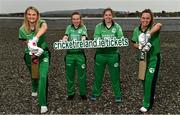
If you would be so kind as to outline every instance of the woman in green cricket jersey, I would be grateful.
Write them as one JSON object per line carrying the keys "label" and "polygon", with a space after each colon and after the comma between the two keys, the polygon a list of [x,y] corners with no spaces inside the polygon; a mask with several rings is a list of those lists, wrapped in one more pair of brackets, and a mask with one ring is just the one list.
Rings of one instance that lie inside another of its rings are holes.
{"label": "woman in green cricket jersey", "polygon": [[140,50],[140,51],[144,51],[147,52],[147,65],[145,75],[145,80],[142,81],[144,93],[142,94],[144,95],[143,98],[142,106],[140,109],[140,111],[144,113],[146,112],[152,107],[154,99],[155,87],[159,71],[160,63],[160,31],[162,24],[160,23],[156,23],[155,25],[153,18],[153,14],[150,9],[144,9],[146,10],[142,11],[140,18],[140,22],[141,22],[140,26],[139,26],[135,28],[133,33],[132,42],[134,43],[134,47]]}
{"label": "woman in green cricket jersey", "polygon": [[[70,49],[66,51],[68,52],[67,53],[65,58],[66,70],[67,90],[67,96],[68,94],[67,100],[71,100],[74,98],[75,94],[75,70],[77,66],[78,79],[79,83],[79,94],[81,98],[81,99],[85,100],[87,99],[86,94],[86,59],[85,55],[84,50],[80,49]],[[71,16],[71,25],[67,26],[64,37],[63,36],[63,41],[77,41],[86,40],[87,36],[87,30],[85,25],[83,24],[82,19],[82,18],[79,12],[73,12]]]}
{"label": "woman in green cricket jersey", "polygon": [[[40,19],[40,15],[38,10],[35,7],[31,6],[25,10],[24,19],[23,25],[19,28],[19,40],[24,41],[25,45],[25,57],[24,55],[25,62],[29,70],[32,77],[31,76],[32,84],[32,93],[31,95],[35,97],[38,96],[39,105],[41,106],[41,113],[45,113],[48,111],[47,104],[47,83],[48,79],[47,77],[49,65],[49,51],[47,46],[47,42],[45,42],[46,36],[45,34],[47,30],[47,25],[45,21]],[[32,64],[38,64],[37,68],[38,74],[39,72],[39,77],[35,79],[32,73]]]}
{"label": "woman in green cricket jersey", "polygon": [[[103,78],[106,65],[108,65],[109,72],[110,74],[110,78],[112,83],[112,87],[114,92],[115,98],[115,102],[119,103],[120,101],[121,103],[121,99],[122,93],[121,95],[120,76],[120,56],[118,48],[114,47],[112,48],[100,48],[96,49],[95,60],[94,71],[95,75],[94,80],[92,93],[91,100],[94,101],[95,101],[98,96],[100,96],[101,92],[101,89]],[[124,36],[120,25],[114,22],[113,17],[113,12],[111,8],[108,8],[103,11],[103,21],[100,23],[96,25],[94,35],[94,40],[104,40],[109,39],[107,40],[115,39],[119,39]]]}

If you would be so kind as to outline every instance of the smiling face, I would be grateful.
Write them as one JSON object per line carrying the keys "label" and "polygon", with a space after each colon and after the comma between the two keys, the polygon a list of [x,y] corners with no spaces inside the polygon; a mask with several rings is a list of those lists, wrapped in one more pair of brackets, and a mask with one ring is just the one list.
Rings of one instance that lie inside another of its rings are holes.
{"label": "smiling face", "polygon": [[104,13],[103,18],[105,21],[105,23],[112,23],[113,16],[111,11],[108,10]]}
{"label": "smiling face", "polygon": [[81,16],[77,14],[73,14],[75,15],[72,15],[72,23],[75,27],[79,27],[81,23]]}
{"label": "smiling face", "polygon": [[144,27],[148,27],[148,26],[151,22],[152,18],[151,20],[151,15],[148,13],[143,13],[140,19],[141,21],[141,26]]}
{"label": "smiling face", "polygon": [[38,13],[34,10],[33,9],[29,9],[26,14],[26,17],[29,23],[36,23],[39,17],[38,18]]}

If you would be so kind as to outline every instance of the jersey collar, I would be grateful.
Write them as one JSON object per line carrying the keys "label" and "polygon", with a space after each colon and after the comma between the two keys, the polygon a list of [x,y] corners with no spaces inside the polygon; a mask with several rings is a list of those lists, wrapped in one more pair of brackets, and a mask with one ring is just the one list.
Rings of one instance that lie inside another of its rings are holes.
{"label": "jersey collar", "polygon": [[139,31],[143,32],[141,33],[146,33],[150,28],[151,30],[151,25],[150,23],[144,32],[141,28],[141,23],[139,26]]}
{"label": "jersey collar", "polygon": [[104,28],[105,26],[108,30],[112,28],[111,27],[115,26],[114,25],[114,21],[112,19],[112,24],[110,28],[107,27],[104,19],[103,22]]}
{"label": "jersey collar", "polygon": [[77,30],[82,26],[80,25],[77,27],[79,28],[74,28],[76,27],[72,24],[71,23],[71,27],[75,29],[76,30]]}

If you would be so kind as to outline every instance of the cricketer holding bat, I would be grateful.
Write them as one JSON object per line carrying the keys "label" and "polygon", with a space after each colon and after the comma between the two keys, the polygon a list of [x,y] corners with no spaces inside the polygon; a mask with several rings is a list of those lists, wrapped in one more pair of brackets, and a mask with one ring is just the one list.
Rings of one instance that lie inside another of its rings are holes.
{"label": "cricketer holding bat", "polygon": [[[110,77],[112,84],[112,88],[114,92],[115,100],[117,103],[121,102],[121,95],[120,76],[120,56],[119,51],[117,47],[113,47],[111,48],[100,48],[96,49],[95,59],[94,72],[95,74],[93,86],[91,100],[94,101],[95,101],[98,96],[100,96],[101,92],[101,88],[104,74],[106,65],[108,65],[109,73],[110,73]],[[103,11],[103,21],[100,23],[96,25],[94,35],[94,40],[98,40],[100,39],[104,40],[109,39],[109,40],[113,38],[114,39],[119,39],[124,36],[120,25],[114,22],[113,17],[113,12],[111,8],[108,8]]]}
{"label": "cricketer holding bat", "polygon": [[[83,49],[68,49],[65,58],[65,63],[67,86],[67,96],[68,94],[67,100],[71,100],[74,98],[75,94],[75,71],[77,67],[78,82],[79,84],[79,94],[81,98],[81,99],[85,100],[87,99],[86,94],[86,57]],[[71,40],[77,41],[86,40],[87,36],[87,31],[86,27],[83,23],[82,18],[79,12],[73,12],[71,16],[71,25],[67,26],[65,33],[65,34],[62,40],[65,41],[73,41]]]}
{"label": "cricketer holding bat", "polygon": [[[20,27],[19,32],[19,40],[21,40],[25,42],[26,43],[25,50],[25,57],[24,55],[25,62],[31,74],[32,86],[32,96],[38,96],[38,101],[41,108],[41,113],[45,113],[48,111],[47,104],[47,85],[48,79],[47,77],[49,65],[49,52],[47,44],[47,42],[45,42],[46,36],[45,34],[47,30],[47,25],[45,21],[40,19],[40,15],[38,10],[35,7],[31,6],[25,10],[24,19],[23,25]],[[35,64],[33,63],[38,64],[38,68],[39,78],[37,79],[38,78],[35,79],[33,75],[34,68],[31,66]]]}
{"label": "cricketer holding bat", "polygon": [[153,18],[153,14],[150,9],[144,9],[146,10],[142,11],[140,18],[140,22],[141,22],[140,26],[139,26],[134,29],[132,40],[134,44],[134,47],[138,49],[142,52],[146,52],[147,54],[147,64],[145,74],[145,78],[142,82],[143,86],[143,99],[142,106],[140,109],[140,111],[144,113],[148,111],[152,107],[154,99],[155,87],[159,71],[160,63],[160,30],[162,25],[160,23],[156,23],[155,25]]}

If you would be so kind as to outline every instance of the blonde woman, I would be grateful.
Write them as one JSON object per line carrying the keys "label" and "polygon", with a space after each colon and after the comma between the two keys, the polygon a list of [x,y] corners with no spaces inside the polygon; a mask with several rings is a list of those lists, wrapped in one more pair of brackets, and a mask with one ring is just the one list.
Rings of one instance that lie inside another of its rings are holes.
{"label": "blonde woman", "polygon": [[[47,77],[49,65],[49,51],[47,46],[47,42],[45,42],[46,37],[47,25],[45,21],[40,19],[40,15],[38,10],[35,7],[31,6],[25,10],[24,16],[24,20],[23,24],[19,29],[19,40],[24,41],[25,45],[26,43],[25,50],[25,54],[24,59],[27,66],[29,70],[31,75],[32,85],[32,94],[30,94],[34,97],[38,96],[39,106],[40,104],[41,109],[41,113],[45,113],[48,111],[47,104],[47,87],[48,77]],[[38,64],[38,72],[39,77],[35,79],[33,75],[32,74],[31,68],[32,64]]]}

